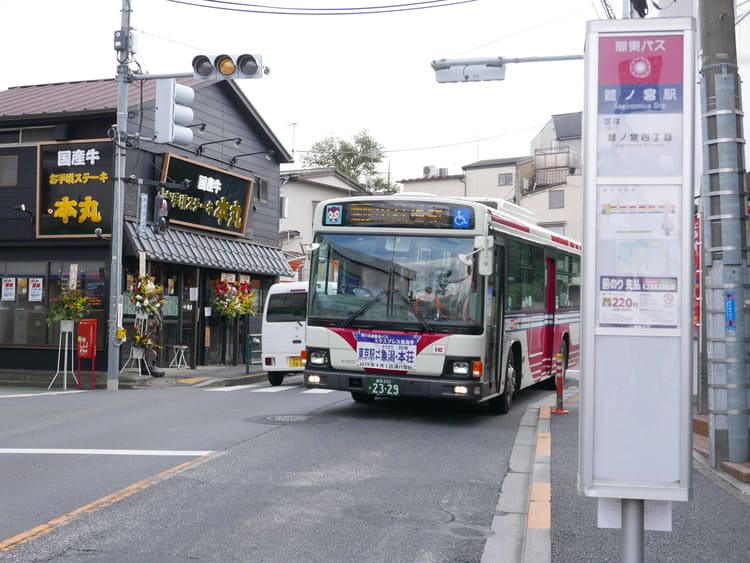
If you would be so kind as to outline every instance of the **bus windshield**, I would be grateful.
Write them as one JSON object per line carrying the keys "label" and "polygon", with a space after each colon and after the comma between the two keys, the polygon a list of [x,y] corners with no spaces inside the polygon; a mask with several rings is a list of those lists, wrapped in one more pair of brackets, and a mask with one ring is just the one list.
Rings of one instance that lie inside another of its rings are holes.
{"label": "bus windshield", "polygon": [[474,250],[472,237],[399,236],[380,234],[349,234],[321,233],[314,240],[320,245],[312,255],[310,309],[307,323],[347,327],[413,330],[431,332],[476,332],[481,330],[482,319],[481,284],[470,256]]}

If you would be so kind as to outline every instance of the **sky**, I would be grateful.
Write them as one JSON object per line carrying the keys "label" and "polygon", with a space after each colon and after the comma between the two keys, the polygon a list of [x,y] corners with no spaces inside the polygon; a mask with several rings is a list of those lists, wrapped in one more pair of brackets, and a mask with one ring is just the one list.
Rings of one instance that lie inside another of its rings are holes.
{"label": "sky", "polygon": [[[507,64],[505,80],[439,84],[430,63],[437,59],[542,57],[583,54],[587,21],[605,18],[600,0],[536,0],[532,2],[496,0],[446,0],[432,2],[433,8],[370,14],[311,16],[252,13],[246,11],[213,9],[206,6],[236,7],[247,5],[330,8],[401,5],[418,0],[235,0],[229,3],[212,0],[131,0],[131,24],[139,46],[132,69],[151,74],[188,73],[195,54],[259,53],[271,73],[262,79],[239,81],[240,87],[285,148],[294,155],[295,162],[282,168],[302,168],[302,157],[312,144],[332,135],[348,141],[364,129],[385,149],[387,155],[377,171],[392,181],[421,177],[424,165],[448,169],[448,174],[461,174],[461,167],[479,160],[530,155],[530,141],[555,114],[582,111],[584,85],[583,60]],[[0,52],[3,58],[0,89],[22,85],[113,78],[117,68],[112,36],[120,28],[122,0],[0,0]],[[610,1],[618,18],[622,17],[622,1]],[[740,24],[750,37],[750,16]],[[750,64],[740,52],[741,62]]]}

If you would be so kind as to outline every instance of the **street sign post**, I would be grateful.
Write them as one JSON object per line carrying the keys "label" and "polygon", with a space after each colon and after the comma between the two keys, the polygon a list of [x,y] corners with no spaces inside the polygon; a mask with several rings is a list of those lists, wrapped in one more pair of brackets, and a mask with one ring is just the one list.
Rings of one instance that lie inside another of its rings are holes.
{"label": "street sign post", "polygon": [[[584,202],[581,418],[579,458],[579,486],[585,496],[622,500],[622,521],[643,529],[643,502],[688,501],[691,469],[691,398],[693,255],[693,183],[695,23],[692,17],[589,21],[587,35],[584,128]],[[631,499],[639,500],[640,513],[632,511]]]}

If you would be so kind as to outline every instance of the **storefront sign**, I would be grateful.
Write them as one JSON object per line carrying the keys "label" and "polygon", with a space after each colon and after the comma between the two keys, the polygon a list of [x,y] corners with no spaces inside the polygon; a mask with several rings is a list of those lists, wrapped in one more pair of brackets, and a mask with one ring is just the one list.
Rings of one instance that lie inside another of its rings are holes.
{"label": "storefront sign", "polygon": [[104,233],[111,234],[113,207],[113,184],[111,174],[113,167],[113,151],[111,142],[99,140],[48,144],[39,144],[39,167],[37,189],[37,237],[43,238],[62,237],[96,237],[95,229],[99,228]]}
{"label": "storefront sign", "polygon": [[167,153],[161,180],[173,183],[189,182],[189,186],[181,190],[169,189],[164,192],[169,202],[169,211],[170,223],[186,225],[236,235],[243,235],[250,206],[253,183],[251,179],[197,163]]}

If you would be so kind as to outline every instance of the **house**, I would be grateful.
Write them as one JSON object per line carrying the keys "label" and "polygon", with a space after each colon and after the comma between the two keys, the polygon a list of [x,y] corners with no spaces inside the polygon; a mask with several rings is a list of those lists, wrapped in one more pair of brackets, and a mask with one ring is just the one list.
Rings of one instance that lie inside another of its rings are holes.
{"label": "house", "polygon": [[553,115],[551,119],[534,138],[531,143],[533,154],[533,180],[525,184],[521,198],[521,205],[537,214],[539,224],[575,240],[581,241],[583,220],[582,211],[582,112]]}
{"label": "house", "polygon": [[424,168],[425,174],[424,178],[401,180],[404,192],[422,192],[444,197],[461,196],[496,198],[513,201],[534,212],[540,225],[579,241],[582,236],[582,166],[581,162],[582,140],[582,112],[553,115],[532,141],[531,155],[482,160],[462,166],[464,174],[452,176],[447,174],[447,169],[430,166]]}
{"label": "house", "polygon": [[423,170],[423,178],[417,178],[400,180],[403,192],[411,192],[428,193],[439,196],[448,197],[462,196],[466,195],[466,183],[464,174],[454,175],[448,175],[448,168],[438,168],[435,166],[425,166]]}
{"label": "house", "polygon": [[[158,337],[163,347],[159,361],[166,365],[170,346],[187,345],[191,366],[237,362],[243,351],[236,336],[259,331],[260,317],[231,321],[210,313],[219,281],[248,282],[259,308],[266,289],[281,276],[290,275],[289,266],[279,244],[279,167],[292,158],[234,81],[207,81],[188,78],[177,81],[195,90],[191,144],[156,144],[154,140],[156,80],[136,80],[127,84],[127,139],[116,133],[118,92],[116,80],[98,80],[18,87],[0,92],[0,275],[6,288],[0,301],[0,347],[4,368],[51,369],[58,354],[59,328],[45,323],[48,306],[66,286],[82,289],[93,309],[91,317],[97,321],[96,370],[106,369],[110,333],[107,329],[113,302],[120,296],[109,296],[113,251],[110,237],[116,224],[122,225],[122,274],[124,328],[133,329],[135,311],[126,294],[144,273],[165,289],[164,319]],[[114,181],[117,174],[124,173],[122,216],[114,217]],[[168,213],[168,229],[158,228],[154,206],[157,194],[169,203],[157,211]],[[119,173],[114,163],[115,143],[125,150],[125,170]],[[120,350],[120,365],[130,351],[131,332]]]}
{"label": "house", "polygon": [[312,168],[310,169],[286,170],[281,175],[279,205],[279,227],[278,236],[280,246],[290,262],[291,268],[296,272],[305,263],[299,243],[312,241],[312,232],[313,214],[318,203],[326,199],[359,195],[366,195],[370,193],[366,188],[347,175],[334,168]]}

